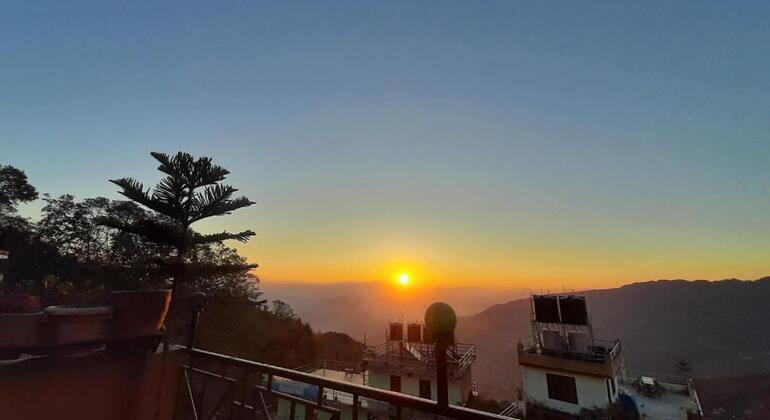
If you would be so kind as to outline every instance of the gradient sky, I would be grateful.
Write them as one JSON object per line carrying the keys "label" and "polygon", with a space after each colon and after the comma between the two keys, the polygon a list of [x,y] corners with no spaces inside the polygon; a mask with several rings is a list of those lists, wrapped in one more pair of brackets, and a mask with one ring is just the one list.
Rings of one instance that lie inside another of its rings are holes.
{"label": "gradient sky", "polygon": [[[656,278],[753,278],[770,274],[770,8],[769,2],[622,2],[412,1],[376,2],[264,2],[260,1],[184,2],[2,2],[0,12],[0,161],[23,168],[41,192],[119,198],[106,179],[132,175],[150,184],[159,178],[149,151],[183,151],[210,156],[233,172],[229,181],[259,205],[199,226],[200,230],[253,228],[259,236],[239,249],[257,263],[262,280],[335,281],[387,279],[403,269],[424,283],[545,288],[603,287]],[[23,212],[34,217],[40,204],[24,207]]]}

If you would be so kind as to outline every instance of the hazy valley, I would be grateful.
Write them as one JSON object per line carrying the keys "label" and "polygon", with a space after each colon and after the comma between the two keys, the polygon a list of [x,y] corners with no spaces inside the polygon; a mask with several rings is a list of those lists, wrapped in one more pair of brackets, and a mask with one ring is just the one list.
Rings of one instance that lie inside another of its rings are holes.
{"label": "hazy valley", "polygon": [[427,288],[410,285],[408,289],[400,290],[395,285],[372,282],[358,282],[323,284],[313,283],[278,283],[264,282],[260,287],[268,299],[278,299],[287,302],[302,319],[310,323],[314,330],[343,332],[362,342],[365,334],[370,344],[382,341],[388,320],[402,320],[406,322],[422,322],[425,309],[434,301],[443,301],[451,304],[459,316],[469,316],[480,312],[496,304],[526,297],[530,291],[523,289],[500,290],[470,287],[435,287]]}

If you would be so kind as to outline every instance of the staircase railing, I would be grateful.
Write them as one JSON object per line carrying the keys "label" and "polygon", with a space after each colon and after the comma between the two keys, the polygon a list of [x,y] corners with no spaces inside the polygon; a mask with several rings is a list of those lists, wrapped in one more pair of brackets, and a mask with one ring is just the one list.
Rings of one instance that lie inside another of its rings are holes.
{"label": "staircase railing", "polygon": [[509,417],[513,418],[518,417],[520,416],[521,412],[519,404],[519,401],[514,401],[502,411],[501,411],[499,415],[505,417]]}

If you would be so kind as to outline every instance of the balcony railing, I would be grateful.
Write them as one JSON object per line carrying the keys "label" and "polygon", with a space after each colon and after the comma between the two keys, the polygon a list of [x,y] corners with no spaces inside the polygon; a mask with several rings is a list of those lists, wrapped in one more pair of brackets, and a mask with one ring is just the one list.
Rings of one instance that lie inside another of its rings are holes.
{"label": "balcony railing", "polygon": [[350,362],[327,359],[320,359],[293,369],[298,371],[311,373],[320,370],[325,370],[348,371],[359,374],[363,373],[364,369],[360,362]]}
{"label": "balcony railing", "polygon": [[534,354],[541,354],[547,356],[551,356],[600,363],[605,363],[615,359],[620,351],[620,342],[617,340],[603,340],[597,339],[593,340],[588,352],[582,352],[545,348],[537,344],[532,338],[521,340],[521,348],[525,353]]}
{"label": "balcony railing", "polygon": [[[440,405],[435,401],[381,389],[325,378],[294,370],[191,348],[189,363],[182,366],[176,413],[176,419],[216,419],[277,418],[293,420],[298,417],[340,420],[344,414],[353,420],[366,417],[366,413],[380,413],[384,417],[399,419],[427,417],[434,418],[490,420],[502,420],[511,418],[453,405]],[[288,384],[294,385],[294,392],[284,391],[291,388]]]}
{"label": "balcony railing", "polygon": [[[400,342],[398,346],[394,348],[388,348],[384,343],[377,346],[367,347],[365,355],[365,359],[370,363],[382,363],[393,366],[410,366],[421,365],[430,368],[434,367],[436,362],[435,346],[431,344]],[[454,367],[454,375],[459,378],[463,376],[467,370],[476,361],[476,348],[474,344],[458,343],[450,345],[447,351],[447,362],[450,367]]]}

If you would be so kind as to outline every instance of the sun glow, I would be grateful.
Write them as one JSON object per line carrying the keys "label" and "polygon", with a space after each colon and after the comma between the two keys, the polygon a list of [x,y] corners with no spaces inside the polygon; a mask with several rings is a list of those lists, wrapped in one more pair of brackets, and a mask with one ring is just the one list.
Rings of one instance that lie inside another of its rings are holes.
{"label": "sun glow", "polygon": [[397,279],[398,283],[404,286],[408,285],[410,282],[410,278],[408,274],[406,273],[402,273],[398,275]]}

